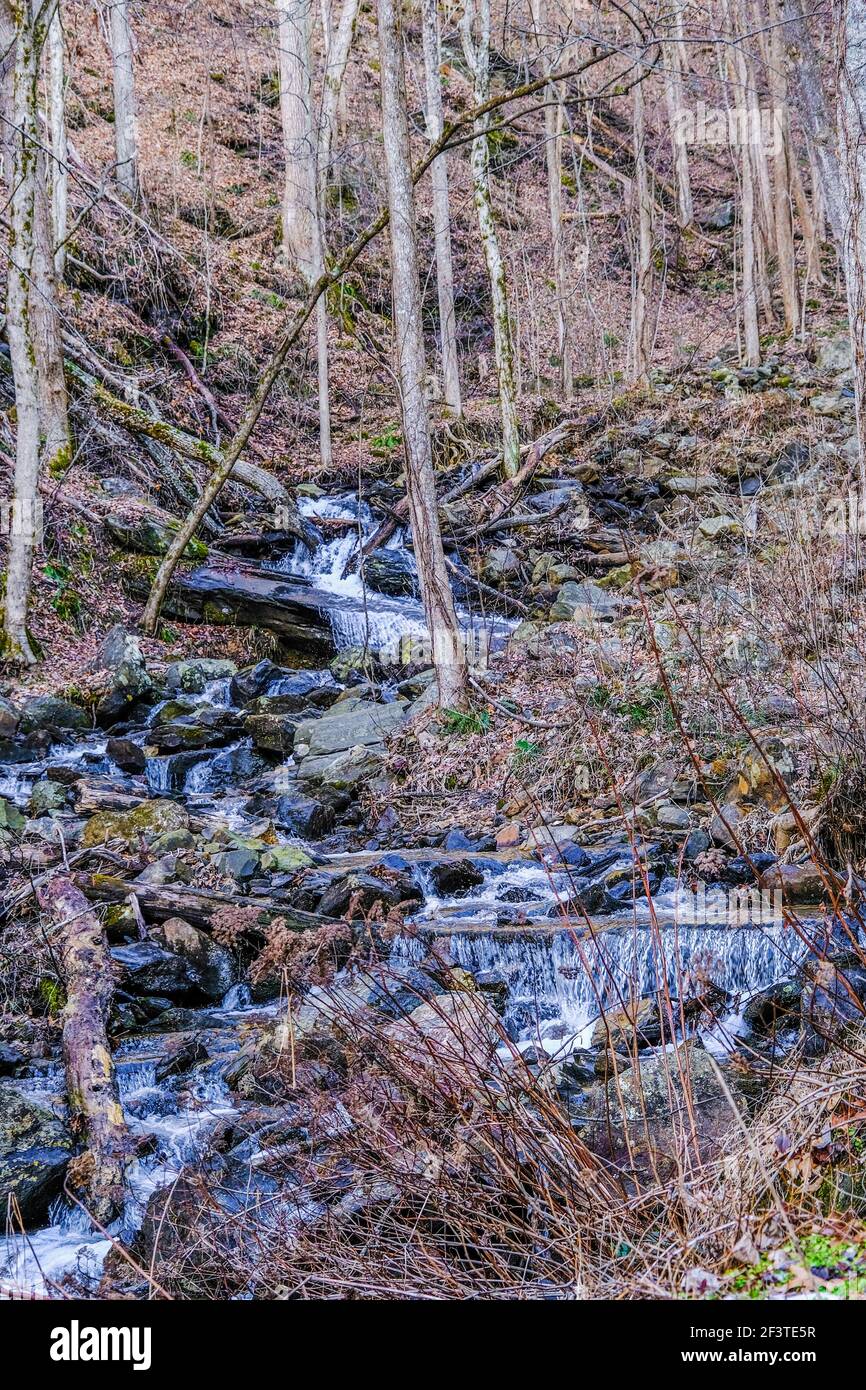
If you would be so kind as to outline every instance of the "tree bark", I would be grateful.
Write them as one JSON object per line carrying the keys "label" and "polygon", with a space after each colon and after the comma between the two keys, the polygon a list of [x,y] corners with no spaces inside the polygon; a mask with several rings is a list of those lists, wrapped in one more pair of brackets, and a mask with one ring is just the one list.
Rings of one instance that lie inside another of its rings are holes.
{"label": "tree bark", "polygon": [[62,461],[70,447],[53,267],[50,225],[39,124],[38,90],[44,11],[35,11],[31,0],[15,4],[2,0],[0,7],[0,43],[4,57],[2,80],[4,127],[3,148],[9,176],[10,237],[7,282],[7,329],[16,399],[16,453],[5,595],[3,653],[8,660],[32,665],[37,658],[26,630],[33,556],[38,537],[41,512],[38,493],[41,450],[49,464]]}
{"label": "tree bark", "polygon": [[797,330],[799,304],[793,224],[793,184],[790,167],[794,157],[792,147],[784,64],[784,53],[781,33],[779,0],[769,0],[768,13],[770,22],[768,76],[772,104],[773,134],[773,156],[776,245],[780,288],[787,330],[792,333]]}
{"label": "tree bark", "polygon": [[840,165],[836,149],[836,132],[825,100],[819,65],[804,14],[802,0],[782,0],[782,13],[784,21],[783,39],[788,61],[788,78],[795,95],[794,105],[799,115],[821,183],[828,220],[841,258],[843,251],[845,218]]}
{"label": "tree bark", "polygon": [[106,1226],[122,1211],[125,1169],[132,1152],[119,1098],[116,1076],[107,1037],[107,1025],[114,989],[111,964],[101,924],[84,896],[67,877],[51,878],[38,892],[40,906],[48,913],[61,937],[61,957],[66,995],[62,1021],[65,1069],[70,1110],[74,1119],[81,1125],[90,1160],[85,1170],[83,1203],[98,1223]]}
{"label": "tree bark", "polygon": [[677,195],[678,223],[683,230],[694,222],[694,210],[691,186],[687,145],[680,133],[680,125],[685,105],[683,76],[684,64],[682,8],[682,0],[674,0],[672,19],[672,41],[665,47],[665,78],[666,96],[672,139]]}
{"label": "tree bark", "polygon": [[854,379],[861,487],[866,487],[866,10],[860,0],[840,0],[837,24],[838,71],[837,76],[838,128],[845,212],[843,254],[854,365]]}
{"label": "tree bark", "polygon": [[[554,82],[545,90],[545,143],[549,221],[550,219],[553,274],[556,297],[557,321],[557,336],[560,384],[565,400],[570,400],[573,394],[572,363],[567,311],[568,290],[562,215],[562,156],[563,110],[560,90]],[[547,17],[545,0],[533,0],[532,9],[536,40],[541,52],[543,65],[548,73],[552,72],[554,65],[546,43],[547,35]]]}
{"label": "tree bark", "polygon": [[[448,160],[443,156],[435,161],[431,171],[432,195],[444,398],[447,406],[457,418],[463,415],[457,350],[450,218]],[[429,139],[433,142],[440,138],[444,126],[440,71],[441,62],[439,21],[437,0],[422,0],[422,29],[426,95],[426,126]]]}
{"label": "tree bark", "polygon": [[134,66],[134,42],[129,16],[129,0],[109,0],[109,33],[112,57],[116,168],[115,177],[119,192],[134,205],[138,201],[140,192]]}
{"label": "tree bark", "polygon": [[[283,207],[283,246],[287,264],[296,268],[308,289],[321,275],[324,267],[316,125],[313,106],[312,57],[312,0],[277,0],[280,101],[285,157],[285,177]],[[332,462],[326,302],[319,299],[316,308],[316,330],[321,465],[327,469]]]}
{"label": "tree bark", "polygon": [[68,153],[66,109],[65,39],[63,26],[61,0],[56,0],[56,6],[48,27],[47,42],[48,111],[51,153],[51,198],[54,268],[58,280],[62,280],[65,272],[67,226],[68,222]]}
{"label": "tree bark", "polygon": [[638,82],[633,91],[633,131],[635,168],[634,191],[636,202],[635,213],[637,220],[637,250],[632,301],[631,336],[632,377],[635,381],[648,377],[651,359],[653,334],[649,313],[653,274],[652,255],[652,206],[647,165],[643,84]]}
{"label": "tree bark", "polygon": [[461,704],[465,699],[467,672],[465,652],[461,644],[439,527],[425,387],[426,373],[412,175],[399,0],[379,0],[378,17],[384,154],[390,221],[395,345],[406,461],[406,474],[413,542],[437,678],[439,706],[448,707]]}
{"label": "tree bark", "polygon": [[[474,200],[490,288],[494,335],[494,350],[497,372],[503,440],[503,472],[508,478],[518,471],[520,452],[513,345],[505,270],[495,225],[489,178],[488,116],[484,114],[476,123],[470,155]],[[461,24],[461,34],[466,61],[473,75],[475,103],[480,107],[489,97],[489,56],[491,23],[490,0],[479,0],[477,38],[475,0],[467,0]]]}

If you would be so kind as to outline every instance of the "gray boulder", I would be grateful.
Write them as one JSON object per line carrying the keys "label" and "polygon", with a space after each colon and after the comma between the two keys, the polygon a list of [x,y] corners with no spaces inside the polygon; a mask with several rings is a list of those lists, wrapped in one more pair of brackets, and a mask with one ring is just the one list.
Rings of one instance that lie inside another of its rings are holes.
{"label": "gray boulder", "polygon": [[25,1098],[13,1087],[4,1084],[0,1089],[0,1206],[5,1211],[10,1198],[18,1204],[25,1226],[32,1227],[45,1217],[49,1205],[61,1189],[66,1167],[72,1155],[72,1139],[65,1125],[48,1110]]}

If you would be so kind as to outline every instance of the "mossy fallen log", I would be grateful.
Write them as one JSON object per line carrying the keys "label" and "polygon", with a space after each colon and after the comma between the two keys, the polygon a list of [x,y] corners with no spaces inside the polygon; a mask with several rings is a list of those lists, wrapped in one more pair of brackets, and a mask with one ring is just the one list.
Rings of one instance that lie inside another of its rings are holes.
{"label": "mossy fallen log", "polygon": [[114,1066],[107,1038],[107,1023],[114,991],[111,963],[101,923],[86,898],[68,877],[53,877],[38,890],[39,904],[48,915],[59,938],[66,997],[62,1018],[63,1048],[70,1112],[84,1139],[87,1154],[74,1162],[73,1169],[86,1208],[97,1222],[105,1226],[119,1215],[123,1207],[125,1169],[133,1153],[122,1111]]}

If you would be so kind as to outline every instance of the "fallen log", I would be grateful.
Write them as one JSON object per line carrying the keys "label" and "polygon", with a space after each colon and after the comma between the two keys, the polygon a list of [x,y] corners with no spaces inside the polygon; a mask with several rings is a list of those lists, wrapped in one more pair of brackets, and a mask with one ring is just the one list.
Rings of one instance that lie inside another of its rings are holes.
{"label": "fallen log", "polygon": [[101,923],[85,897],[68,877],[53,877],[38,890],[39,905],[48,913],[60,938],[60,951],[66,994],[62,1018],[63,1048],[69,1104],[74,1123],[81,1128],[86,1145],[86,1159],[74,1161],[73,1170],[81,1186],[84,1205],[98,1224],[107,1225],[119,1215],[123,1206],[125,1169],[133,1153],[123,1116],[113,1062],[107,1039],[107,1023],[114,990],[113,974]]}
{"label": "fallen log", "polygon": [[247,908],[260,912],[265,920],[280,917],[291,930],[303,931],[335,924],[335,919],[292,907],[278,897],[227,893],[180,884],[153,885],[140,883],[107,874],[77,875],[84,894],[95,900],[116,903],[124,902],[133,894],[146,921],[161,922],[178,916],[192,925],[207,930],[215,912],[222,908]]}

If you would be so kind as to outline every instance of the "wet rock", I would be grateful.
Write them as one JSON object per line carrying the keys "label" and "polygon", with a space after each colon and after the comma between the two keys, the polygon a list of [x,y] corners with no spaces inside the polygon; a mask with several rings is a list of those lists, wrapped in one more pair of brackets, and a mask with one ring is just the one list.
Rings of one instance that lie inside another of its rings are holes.
{"label": "wet rock", "polygon": [[378,665],[374,653],[364,647],[351,647],[341,651],[330,662],[329,671],[335,680],[345,685],[353,685],[370,678],[371,674],[375,674]]}
{"label": "wet rock", "polygon": [[340,692],[341,687],[328,670],[285,668],[266,660],[233,676],[230,688],[231,697],[236,704],[244,705],[260,698],[266,699],[283,712],[299,711],[311,706],[329,706]]}
{"label": "wet rock", "polygon": [[151,744],[162,752],[202,749],[221,746],[239,736],[240,724],[236,716],[221,707],[200,707],[195,712],[158,725],[150,731],[149,737]]}
{"label": "wet rock", "polygon": [[370,873],[350,873],[327,888],[320,899],[319,910],[325,916],[341,918],[350,914],[354,917],[363,915],[378,905],[387,910],[407,901],[415,902],[421,899],[421,891],[407,875],[393,875],[388,878],[380,877]]}
{"label": "wet rock", "polygon": [[297,727],[295,734],[295,752],[303,757],[316,757],[349,750],[358,746],[380,744],[405,721],[405,701],[399,700],[386,704],[378,704],[362,701],[347,713],[341,712],[340,706],[320,718],[302,721]]}
{"label": "wet rock", "polygon": [[112,737],[107,740],[106,751],[107,755],[118,767],[122,771],[134,774],[139,774],[145,771],[147,759],[142,747],[128,738]]}
{"label": "wet rock", "polygon": [[438,895],[443,897],[460,896],[468,892],[473,888],[483,883],[485,875],[482,867],[468,859],[459,859],[436,862],[429,867],[429,877]]}
{"label": "wet rock", "polygon": [[0,739],[9,739],[13,738],[17,730],[21,717],[20,712],[6,697],[0,696]]}
{"label": "wet rock", "polygon": [[191,1038],[182,1034],[167,1041],[156,1067],[156,1082],[159,1086],[170,1077],[180,1075],[187,1072],[200,1063],[207,1061],[208,1053],[203,1041],[197,1035]]}
{"label": "wet rock", "polygon": [[298,721],[297,716],[268,710],[261,712],[248,714],[244,723],[244,731],[250,737],[257,748],[286,757],[293,749]]}
{"label": "wet rock", "polygon": [[179,691],[191,694],[201,694],[211,681],[233,677],[237,669],[236,665],[232,660],[217,658],[195,658],[172,663],[166,670],[166,687],[170,692]]}
{"label": "wet rock", "polygon": [[799,1023],[800,1003],[803,987],[802,982],[794,981],[781,981],[758,992],[748,1000],[743,1010],[743,1019],[752,1030],[759,1033],[767,1033],[779,1028],[794,1026]]}
{"label": "wet rock", "polygon": [[866,1017],[866,970],[853,966],[842,968],[830,961],[819,961],[812,963],[800,1000],[801,1016],[804,1024],[825,1043],[839,1042],[850,1028],[861,1025]]}
{"label": "wet rock", "polygon": [[108,672],[112,690],[100,703],[100,708],[105,707],[118,712],[151,693],[154,684],[147,670],[137,636],[120,624],[115,624],[100,643],[91,670]]}
{"label": "wet rock", "polygon": [[26,822],[25,817],[15,805],[10,800],[0,797],[0,831],[11,831],[18,834],[24,829]]}
{"label": "wet rock", "polygon": [[162,943],[168,950],[183,958],[193,970],[198,988],[208,1000],[216,1002],[222,998],[237,978],[235,962],[229,951],[212,939],[209,935],[179,918],[169,918],[158,928],[151,929],[151,938]]}
{"label": "wet rock", "polygon": [[34,784],[30,795],[29,808],[31,817],[38,817],[65,808],[67,803],[68,789],[60,783],[44,778]]}
{"label": "wet rock", "polygon": [[387,1025],[384,1031],[392,1047],[396,1047],[405,1060],[423,1071],[435,1073],[438,1086],[447,1089],[453,1084],[474,1086],[491,1065],[500,1036],[497,1016],[489,1001],[479,992],[460,991],[436,996],[434,1000],[420,1005],[406,1018]]}
{"label": "wet rock", "polygon": [[843,886],[843,880],[830,869],[822,867],[810,858],[799,864],[775,864],[760,873],[759,883],[760,889],[771,892],[781,890],[784,902],[795,904],[816,904],[829,897],[832,890],[839,892]]}
{"label": "wet rock", "polygon": [[330,833],[334,823],[334,811],[332,807],[318,800],[311,798],[294,798],[286,796],[278,798],[273,818],[275,825],[306,840],[315,840],[323,838]]}
{"label": "wet rock", "polygon": [[130,811],[122,812],[103,811],[92,816],[85,827],[82,837],[82,847],[88,847],[104,843],[117,837],[130,846],[137,846],[140,837],[150,842],[167,831],[188,828],[189,818],[184,808],[177,803],[169,800],[158,799],[143,802]]}
{"label": "wet rock", "polygon": [[[738,1123],[724,1086],[719,1081],[714,1063],[699,1041],[694,1039],[678,1045],[670,1044],[654,1052],[639,1052],[637,1063],[592,1093],[580,1132],[590,1149],[644,1180],[668,1181],[678,1174],[684,1142],[706,1162],[718,1155],[730,1130]],[[692,1113],[695,1117],[696,1134],[692,1135]]]}
{"label": "wet rock", "polygon": [[198,973],[188,960],[150,940],[142,940],[127,945],[110,948],[110,953],[120,970],[123,987],[130,992],[141,995],[158,995],[173,999],[182,998],[197,993],[199,988]]}
{"label": "wet rock", "polygon": [[71,1136],[63,1123],[48,1110],[23,1097],[12,1086],[0,1085],[0,1207],[5,1212],[11,1199],[18,1204],[25,1227],[31,1228],[45,1217],[49,1205],[61,1189],[65,1171],[73,1150]]}
{"label": "wet rock", "polygon": [[742,820],[742,812],[734,803],[727,803],[722,807],[720,812],[714,812],[707,830],[712,844],[728,849],[737,850],[736,839],[740,837],[738,828]]}
{"label": "wet rock", "polygon": [[657,998],[644,998],[621,1009],[608,1011],[596,1021],[590,1042],[593,1048],[613,1047],[618,1050],[632,1050],[636,1044],[639,1048],[658,1045],[662,1038],[662,1021]]}
{"label": "wet rock", "polygon": [[418,592],[418,580],[414,565],[407,552],[393,549],[380,549],[366,558],[363,568],[363,578],[370,588],[390,596],[399,597],[414,597]]}
{"label": "wet rock", "polygon": [[0,1076],[12,1075],[28,1060],[29,1054],[25,1049],[17,1045],[0,1041]]}
{"label": "wet rock", "polygon": [[20,727],[21,733],[27,733],[37,730],[59,730],[82,731],[91,727],[91,720],[82,709],[68,701],[52,695],[40,695],[27,700],[22,709]]}

